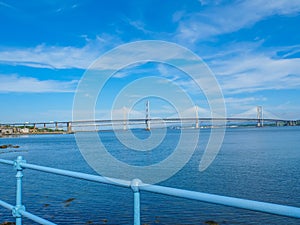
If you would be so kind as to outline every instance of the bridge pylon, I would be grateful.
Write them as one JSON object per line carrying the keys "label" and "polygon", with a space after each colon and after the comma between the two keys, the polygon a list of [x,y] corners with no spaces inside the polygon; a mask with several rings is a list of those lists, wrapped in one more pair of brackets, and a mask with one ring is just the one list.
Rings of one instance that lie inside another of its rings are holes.
{"label": "bridge pylon", "polygon": [[195,114],[196,118],[195,116],[196,119],[195,124],[195,128],[198,129],[199,129],[199,125],[198,112],[198,107],[199,106],[195,105]]}
{"label": "bridge pylon", "polygon": [[127,130],[128,129],[127,126],[127,111],[126,107],[123,107],[123,130]]}
{"label": "bridge pylon", "polygon": [[150,131],[151,127],[150,129],[150,104],[148,100],[146,103],[146,117],[145,121],[146,125],[146,130]]}
{"label": "bridge pylon", "polygon": [[257,106],[257,127],[263,127],[263,107],[261,106]]}

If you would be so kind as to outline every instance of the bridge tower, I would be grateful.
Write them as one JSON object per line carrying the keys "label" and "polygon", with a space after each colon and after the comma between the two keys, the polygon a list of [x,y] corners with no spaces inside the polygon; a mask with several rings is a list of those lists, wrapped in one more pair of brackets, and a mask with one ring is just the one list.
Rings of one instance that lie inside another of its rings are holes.
{"label": "bridge tower", "polygon": [[123,130],[127,130],[127,112],[126,107],[123,107]]}
{"label": "bridge tower", "polygon": [[146,104],[146,117],[145,121],[146,125],[146,130],[150,131],[150,108],[149,101],[147,101]]}
{"label": "bridge tower", "polygon": [[257,106],[257,127],[263,127],[263,110],[262,106]]}
{"label": "bridge tower", "polygon": [[198,112],[198,107],[199,106],[195,105],[195,114],[196,118],[195,116],[196,120],[195,127],[197,129],[199,129],[199,125]]}

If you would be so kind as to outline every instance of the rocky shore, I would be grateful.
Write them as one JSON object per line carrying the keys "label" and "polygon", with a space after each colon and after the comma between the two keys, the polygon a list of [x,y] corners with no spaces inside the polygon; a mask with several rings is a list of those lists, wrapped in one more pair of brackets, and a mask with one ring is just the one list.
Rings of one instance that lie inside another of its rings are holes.
{"label": "rocky shore", "polygon": [[15,145],[7,144],[9,145],[0,145],[0,149],[14,148],[18,148],[21,146]]}

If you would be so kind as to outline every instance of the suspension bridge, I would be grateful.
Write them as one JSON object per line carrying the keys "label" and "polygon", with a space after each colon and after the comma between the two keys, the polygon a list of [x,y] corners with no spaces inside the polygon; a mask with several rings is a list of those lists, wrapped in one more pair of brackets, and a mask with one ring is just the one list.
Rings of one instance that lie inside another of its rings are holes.
{"label": "suspension bridge", "polygon": [[[20,128],[21,129],[28,128],[21,133],[34,133],[38,131],[51,132],[63,132],[70,133],[84,131],[97,131],[113,129],[121,129],[125,130],[137,127],[142,128],[143,126],[146,130],[150,130],[152,126],[157,127],[164,126],[181,128],[185,126],[191,128],[214,128],[220,126],[244,126],[254,126],[258,127],[269,126],[293,126],[300,125],[300,120],[296,120],[280,119],[275,117],[271,118],[265,118],[262,106],[257,106],[254,110],[252,109],[242,114],[231,117],[227,117],[223,118],[219,117],[198,117],[197,107],[196,110],[196,117],[174,118],[151,118],[150,115],[149,101],[146,103],[145,118],[138,118],[128,119],[125,115],[123,119],[109,119],[95,120],[61,121],[39,122],[25,122],[0,124],[0,133],[5,134],[5,129],[11,129],[11,132],[6,132],[6,134],[20,133]],[[250,116],[255,109],[256,117]],[[219,121],[220,125],[217,125]],[[267,114],[271,113],[264,113]]]}

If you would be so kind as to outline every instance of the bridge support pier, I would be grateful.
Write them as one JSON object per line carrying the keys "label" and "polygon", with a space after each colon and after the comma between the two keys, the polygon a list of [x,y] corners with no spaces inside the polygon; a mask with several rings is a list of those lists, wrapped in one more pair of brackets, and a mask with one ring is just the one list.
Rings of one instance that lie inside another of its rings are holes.
{"label": "bridge support pier", "polygon": [[257,127],[263,127],[263,111],[262,106],[257,106]]}
{"label": "bridge support pier", "polygon": [[289,126],[295,126],[296,125],[296,121],[289,121]]}
{"label": "bridge support pier", "polygon": [[149,131],[151,130],[150,123],[149,119],[146,119],[145,124],[146,122],[146,130]]}
{"label": "bridge support pier", "polygon": [[71,122],[67,122],[67,133],[72,133],[72,123]]}

